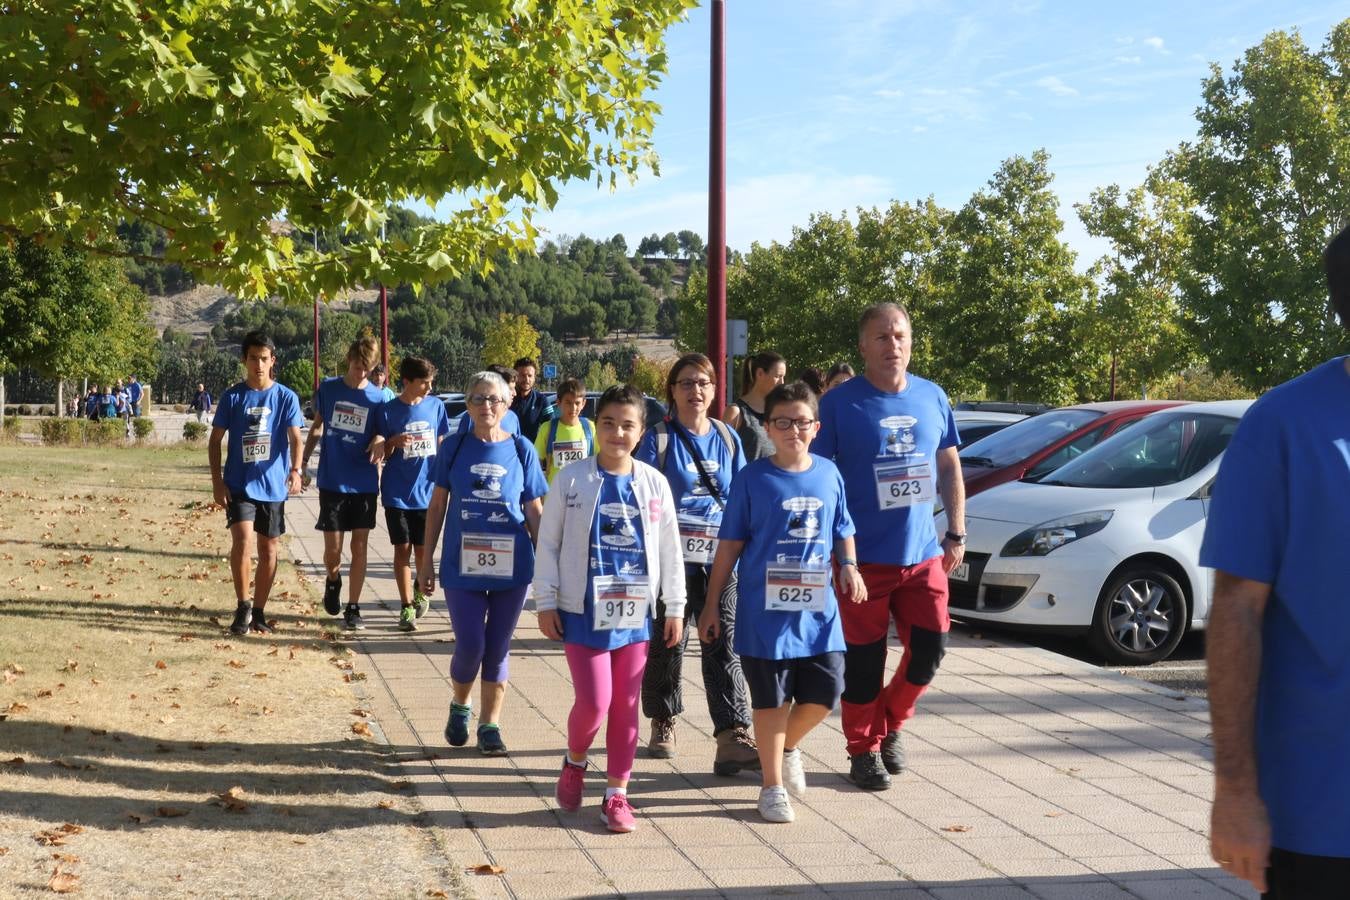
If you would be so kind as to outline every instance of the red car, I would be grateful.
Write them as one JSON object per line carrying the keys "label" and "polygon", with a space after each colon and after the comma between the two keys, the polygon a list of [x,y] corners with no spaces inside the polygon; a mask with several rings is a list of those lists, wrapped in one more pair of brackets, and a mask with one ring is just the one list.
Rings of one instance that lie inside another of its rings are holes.
{"label": "red car", "polygon": [[1157,410],[1179,405],[1185,401],[1111,401],[1058,408],[1020,421],[964,447],[959,452],[967,497],[974,495],[1003,483],[1023,479],[1036,479],[1066,463],[1120,429]]}

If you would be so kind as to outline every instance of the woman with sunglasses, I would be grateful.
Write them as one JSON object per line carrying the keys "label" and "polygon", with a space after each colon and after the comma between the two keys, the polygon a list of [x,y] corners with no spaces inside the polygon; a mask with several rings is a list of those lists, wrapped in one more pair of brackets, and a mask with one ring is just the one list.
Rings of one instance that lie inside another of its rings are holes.
{"label": "woman with sunglasses", "polygon": [[[682,665],[689,624],[697,618],[708,601],[719,606],[723,630],[719,640],[701,645],[702,677],[717,746],[713,772],[730,776],[743,769],[759,769],[759,755],[749,731],[751,717],[741,665],[732,648],[736,590],[734,574],[720,597],[707,597],[708,578],[724,507],[733,477],[746,465],[747,455],[736,432],[722,422],[708,418],[716,387],[714,368],[706,356],[694,352],[678,359],[667,376],[667,397],[671,415],[649,428],[634,457],[658,469],[667,479],[676,502],[688,600],[679,644],[668,648],[653,641],[643,682],[643,713],[653,721],[648,751],[653,758],[672,758],[675,754],[674,718],[683,712]],[[658,619],[666,613],[658,600]]]}
{"label": "woman with sunglasses", "polygon": [[[506,690],[509,645],[534,574],[534,544],[548,487],[533,446],[521,436],[504,431],[501,421],[513,394],[501,376],[488,370],[472,376],[465,393],[472,428],[446,439],[436,457],[435,486],[427,516],[423,547],[434,548],[444,526],[440,579],[457,639],[451,663],[452,701],[445,736],[453,747],[467,744],[473,685],[481,673],[482,687],[476,747],[484,756],[506,755],[507,749],[500,732],[500,717]],[[419,568],[418,582],[428,597],[436,586],[435,563],[428,552]]]}

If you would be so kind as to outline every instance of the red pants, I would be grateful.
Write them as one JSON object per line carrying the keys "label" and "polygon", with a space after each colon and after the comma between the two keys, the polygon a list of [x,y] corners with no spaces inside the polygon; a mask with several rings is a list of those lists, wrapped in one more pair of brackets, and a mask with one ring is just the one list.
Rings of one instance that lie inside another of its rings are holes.
{"label": "red pants", "polygon": [[[846,645],[845,689],[842,700],[842,723],[849,755],[877,751],[887,733],[898,730],[915,712],[916,703],[935,674],[945,651],[950,622],[948,611],[948,582],[939,556],[913,566],[899,566],[865,563],[859,567],[869,595],[864,603],[840,602],[841,616]],[[884,684],[887,636],[892,618],[904,650],[900,665],[889,684]]]}

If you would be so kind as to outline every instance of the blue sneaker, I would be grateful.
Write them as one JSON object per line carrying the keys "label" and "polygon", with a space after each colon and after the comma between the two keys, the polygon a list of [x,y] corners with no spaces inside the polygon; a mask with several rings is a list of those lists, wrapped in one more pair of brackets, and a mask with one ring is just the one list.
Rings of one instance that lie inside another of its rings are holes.
{"label": "blue sneaker", "polygon": [[464,746],[468,739],[468,725],[471,713],[471,706],[452,703],[449,718],[444,732],[447,742],[452,746]]}
{"label": "blue sneaker", "polygon": [[507,748],[502,739],[499,726],[495,724],[481,724],[477,730],[477,746],[480,753],[485,756],[504,756],[508,753]]}

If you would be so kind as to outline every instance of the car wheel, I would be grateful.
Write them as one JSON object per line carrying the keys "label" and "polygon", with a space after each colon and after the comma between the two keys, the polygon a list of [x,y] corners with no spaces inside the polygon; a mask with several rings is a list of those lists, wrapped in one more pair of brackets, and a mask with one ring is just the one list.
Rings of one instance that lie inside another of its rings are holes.
{"label": "car wheel", "polygon": [[1157,568],[1143,566],[1123,569],[1109,581],[1099,598],[1089,636],[1093,648],[1113,664],[1134,665],[1150,664],[1166,658],[1174,651],[1184,635],[1189,617],[1185,592],[1172,576]]}

